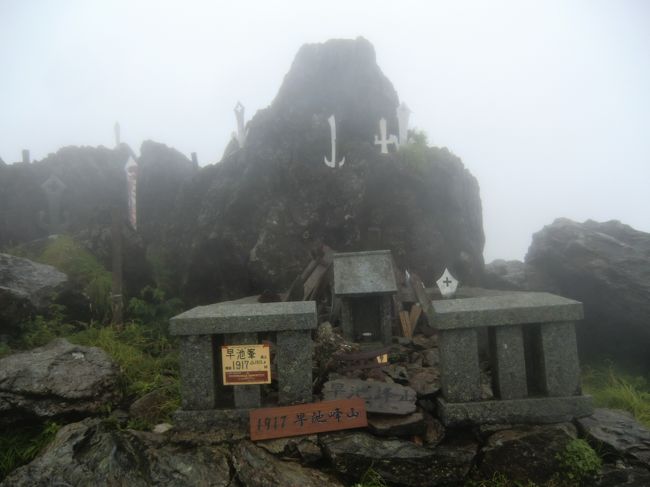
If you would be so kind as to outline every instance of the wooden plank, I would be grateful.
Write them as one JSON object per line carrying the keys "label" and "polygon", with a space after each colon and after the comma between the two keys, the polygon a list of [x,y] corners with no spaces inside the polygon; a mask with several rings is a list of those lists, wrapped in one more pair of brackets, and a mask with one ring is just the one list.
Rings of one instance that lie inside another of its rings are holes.
{"label": "wooden plank", "polygon": [[413,334],[420,316],[422,312],[422,308],[420,304],[416,302],[411,308],[409,318],[410,323],[411,327],[411,334]]}
{"label": "wooden plank", "polygon": [[430,326],[435,327],[435,315],[431,300],[427,294],[424,284],[417,274],[411,272],[410,277],[411,290],[412,289],[417,299],[418,304],[421,306],[422,310],[428,319]]}
{"label": "wooden plank", "polygon": [[405,310],[399,312],[400,321],[402,329],[403,336],[407,338],[412,338],[412,330],[410,321],[409,316],[409,312]]}
{"label": "wooden plank", "polygon": [[356,398],[335,400],[284,407],[258,409],[250,411],[250,436],[253,441],[275,438],[314,434],[318,433],[363,427],[367,426],[367,419],[364,399]]}

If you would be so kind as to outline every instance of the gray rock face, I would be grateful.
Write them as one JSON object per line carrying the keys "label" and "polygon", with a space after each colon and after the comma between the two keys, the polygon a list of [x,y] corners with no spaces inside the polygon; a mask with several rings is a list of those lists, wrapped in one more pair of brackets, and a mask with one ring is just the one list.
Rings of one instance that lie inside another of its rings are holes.
{"label": "gray rock face", "polygon": [[526,263],[544,271],[556,283],[562,295],[584,302],[585,320],[578,328],[579,343],[584,352],[600,354],[606,353],[628,359],[635,359],[650,368],[650,320],[650,234],[638,231],[617,221],[577,223],[567,219],[559,219],[534,235],[532,244],[526,257]]}
{"label": "gray rock face", "polygon": [[[251,121],[245,148],[229,150],[220,164],[203,168],[182,193],[169,237],[176,236],[178,272],[186,295],[201,303],[256,293],[262,289],[285,290],[310,259],[310,249],[323,242],[339,252],[390,249],[398,264],[417,269],[420,276],[429,283],[448,266],[466,283],[478,283],[483,268],[482,251],[484,241],[478,184],[459,160],[446,149],[422,148],[422,164],[413,164],[403,152],[382,155],[373,143],[380,117],[386,117],[390,133],[395,133],[398,99],[394,89],[376,64],[374,49],[365,39],[329,41],[323,44],[305,46],[299,53],[270,108],[258,112]],[[327,120],[333,113],[336,117],[337,158],[346,157],[345,165],[335,170],[324,165],[324,156],[331,157],[330,130]]]}
{"label": "gray rock face", "polygon": [[523,262],[516,260],[507,261],[502,259],[498,259],[485,265],[484,286],[489,289],[497,289],[521,291],[545,291],[553,293],[559,292],[554,282],[539,269]]}
{"label": "gray rock face", "polygon": [[563,451],[568,442],[577,436],[575,427],[568,423],[549,426],[521,426],[496,432],[490,436],[482,450],[482,459],[479,470],[484,478],[491,478],[493,474],[498,472],[507,473],[512,480],[525,482],[529,480],[541,484],[547,483],[560,467],[555,455]]}
{"label": "gray rock face", "polygon": [[9,423],[16,420],[36,417],[45,419],[61,416],[76,416],[97,414],[106,406],[116,401],[117,391],[118,367],[101,349],[94,347],[85,347],[74,345],[63,339],[58,339],[43,347],[37,348],[28,352],[10,355],[0,360],[0,422]]}
{"label": "gray rock face", "polygon": [[627,460],[650,469],[650,431],[635,420],[631,414],[620,410],[596,409],[593,415],[578,420],[579,428],[592,444],[599,445],[609,453],[619,458]]}
{"label": "gray rock face", "polygon": [[234,447],[232,461],[239,480],[245,487],[272,487],[281,485],[295,487],[320,487],[324,485],[338,487],[343,485],[332,476],[317,470],[303,467],[298,464],[279,460],[261,448],[244,440]]}
{"label": "gray rock face", "polygon": [[409,486],[439,486],[460,484],[467,475],[477,451],[477,445],[471,442],[437,447],[433,449],[424,448],[408,441],[396,440],[380,440],[366,433],[338,433],[321,437],[326,455],[332,462],[337,471],[349,478],[359,479],[370,466],[392,485]]}
{"label": "gray rock face", "polygon": [[49,304],[53,302],[56,294],[65,290],[68,283],[67,276],[53,267],[10,255],[0,253],[0,335],[16,331],[18,323],[33,313],[38,312],[42,313],[46,311]]}
{"label": "gray rock face", "polygon": [[165,444],[162,436],[151,433],[112,430],[95,419],[87,419],[81,422],[69,424],[61,429],[55,439],[37,459],[13,472],[0,485],[4,487],[32,487],[105,485],[131,487],[160,486],[178,486],[225,487],[231,484],[231,476],[226,453],[221,448],[208,446],[190,448]]}

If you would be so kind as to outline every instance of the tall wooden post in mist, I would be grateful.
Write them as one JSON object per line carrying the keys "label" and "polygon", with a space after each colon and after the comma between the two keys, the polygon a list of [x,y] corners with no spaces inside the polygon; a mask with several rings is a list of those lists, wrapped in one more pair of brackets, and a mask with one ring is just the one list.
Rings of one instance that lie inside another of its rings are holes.
{"label": "tall wooden post in mist", "polygon": [[123,295],[122,270],[123,266],[122,255],[122,213],[119,208],[113,208],[111,213],[112,219],[111,231],[112,249],[112,278],[111,301],[112,318],[111,322],[115,325],[121,326],[123,322]]}

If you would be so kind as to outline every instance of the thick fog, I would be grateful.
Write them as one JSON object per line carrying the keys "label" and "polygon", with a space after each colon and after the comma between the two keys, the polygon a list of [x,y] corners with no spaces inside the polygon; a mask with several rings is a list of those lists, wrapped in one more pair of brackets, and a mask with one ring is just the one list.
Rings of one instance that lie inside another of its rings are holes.
{"label": "thick fog", "polygon": [[0,0],[0,156],[7,164],[21,159],[21,149],[29,149],[33,159],[40,159],[66,145],[114,145],[113,124],[121,123],[122,139],[137,150],[143,140],[154,139],[186,153],[197,152],[201,165],[218,162],[235,126],[233,108],[239,99],[246,107],[247,119],[271,102],[299,47],[304,43],[363,36],[375,45],[378,63],[412,111],[412,125],[427,132],[431,145],[445,146],[458,155],[480,182],[486,238],[485,258],[523,258],[533,233],[562,215],[578,221],[616,219],[650,232],[650,2],[641,0],[426,2],[328,1],[244,2],[129,0]]}

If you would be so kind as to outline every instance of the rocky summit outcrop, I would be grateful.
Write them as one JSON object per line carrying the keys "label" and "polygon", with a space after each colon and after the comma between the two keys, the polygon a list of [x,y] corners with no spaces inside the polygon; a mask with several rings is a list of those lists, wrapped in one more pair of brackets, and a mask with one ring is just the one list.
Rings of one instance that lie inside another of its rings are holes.
{"label": "rocky summit outcrop", "polygon": [[74,345],[63,339],[58,339],[46,345],[27,352],[10,355],[0,360],[0,423],[10,424],[14,422],[29,421],[35,418],[44,419],[63,417],[77,417],[97,414],[118,400],[118,379],[119,369],[103,350],[95,347],[86,347]]}
{"label": "rocky summit outcrop", "polygon": [[49,305],[54,302],[58,294],[66,292],[69,278],[63,273],[51,266],[37,263],[30,260],[6,254],[0,253],[0,335],[13,334],[18,331],[19,324],[35,313],[46,313]]}
{"label": "rocky summit outcrop", "polygon": [[533,240],[526,257],[526,263],[550,278],[562,295],[584,302],[585,320],[578,327],[579,343],[583,351],[600,355],[607,354],[633,360],[650,368],[650,277],[650,234],[639,231],[617,221],[602,222],[589,221],[579,223],[566,219],[558,219],[533,236]]}
{"label": "rocky summit outcrop", "polygon": [[[283,292],[309,261],[311,251],[323,242],[339,252],[390,248],[399,266],[415,269],[429,284],[448,266],[465,284],[478,283],[483,269],[482,252],[484,240],[478,182],[448,149],[406,146],[383,156],[373,137],[379,134],[379,118],[386,118],[389,135],[397,133],[396,109],[399,101],[394,88],[378,67],[372,45],[363,38],[352,40],[332,40],[323,44],[307,45],[300,50],[274,101],[267,109],[259,111],[248,124],[248,134],[243,149],[233,141],[220,164],[203,168],[184,189],[167,238],[185,297],[199,303],[256,293],[266,288]],[[336,160],[346,159],[340,168],[327,167],[323,158],[332,159],[329,117],[336,116]]]}

